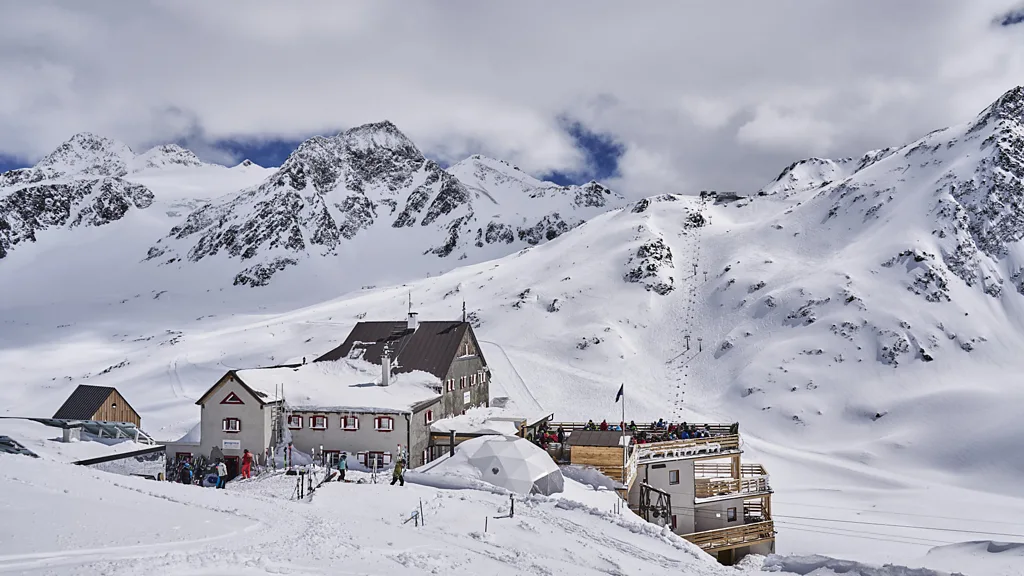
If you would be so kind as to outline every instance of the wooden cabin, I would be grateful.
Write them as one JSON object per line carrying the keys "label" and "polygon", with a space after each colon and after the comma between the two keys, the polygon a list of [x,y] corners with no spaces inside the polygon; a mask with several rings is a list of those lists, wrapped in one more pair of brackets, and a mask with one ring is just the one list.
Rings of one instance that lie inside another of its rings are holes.
{"label": "wooden cabin", "polygon": [[[625,448],[623,444],[623,431],[577,430],[571,433],[565,442],[568,448],[569,464],[590,466],[597,469],[610,478],[619,482],[626,483]],[[628,442],[629,436],[624,438]]]}
{"label": "wooden cabin", "polygon": [[137,427],[141,427],[141,417],[115,388],[87,385],[79,385],[54,415],[53,419],[72,420],[88,420],[104,422],[119,422],[132,423]]}

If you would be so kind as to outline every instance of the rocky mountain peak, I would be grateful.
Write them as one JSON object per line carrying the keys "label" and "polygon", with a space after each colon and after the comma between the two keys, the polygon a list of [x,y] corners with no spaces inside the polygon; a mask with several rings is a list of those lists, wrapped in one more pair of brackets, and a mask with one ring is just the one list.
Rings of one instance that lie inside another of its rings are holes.
{"label": "rocky mountain peak", "polygon": [[128,164],[135,156],[130,147],[120,142],[83,131],[71,137],[37,164],[36,168],[45,172],[47,177],[57,177],[75,174],[87,176],[106,176],[119,177],[128,173]]}
{"label": "rocky mountain peak", "polygon": [[204,165],[202,161],[191,151],[176,144],[163,144],[155,147],[137,156],[132,163],[132,172],[152,168],[160,168],[170,166],[183,166],[192,167]]}
{"label": "rocky mountain peak", "polygon": [[386,120],[379,122],[366,124],[349,129],[339,134],[338,138],[348,150],[356,154],[367,153],[376,150],[386,150],[405,157],[418,159],[422,161],[424,157],[415,144],[390,121]]}

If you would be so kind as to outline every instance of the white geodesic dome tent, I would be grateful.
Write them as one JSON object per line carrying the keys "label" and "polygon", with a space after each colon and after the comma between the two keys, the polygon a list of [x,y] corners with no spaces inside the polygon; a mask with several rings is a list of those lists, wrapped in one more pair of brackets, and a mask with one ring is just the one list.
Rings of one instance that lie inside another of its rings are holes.
{"label": "white geodesic dome tent", "polygon": [[457,446],[454,459],[449,459],[442,468],[448,468],[465,466],[472,469],[477,477],[486,482],[523,495],[534,493],[546,495],[562,492],[564,487],[564,479],[559,468],[545,451],[526,439],[514,436],[488,435],[463,442]]}

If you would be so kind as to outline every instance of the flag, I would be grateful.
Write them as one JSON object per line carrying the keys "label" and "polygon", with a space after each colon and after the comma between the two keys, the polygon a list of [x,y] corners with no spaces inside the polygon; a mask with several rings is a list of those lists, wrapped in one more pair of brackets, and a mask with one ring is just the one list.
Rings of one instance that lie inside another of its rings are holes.
{"label": "flag", "polygon": [[623,384],[619,386],[621,387],[620,388],[617,393],[615,400],[616,404],[622,397],[624,392],[624,384]]}

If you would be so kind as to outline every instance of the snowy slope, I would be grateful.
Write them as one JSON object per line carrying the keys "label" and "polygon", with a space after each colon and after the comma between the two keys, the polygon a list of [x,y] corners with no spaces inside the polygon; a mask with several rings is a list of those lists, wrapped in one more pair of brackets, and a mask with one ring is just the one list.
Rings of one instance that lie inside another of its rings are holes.
{"label": "snowy slope", "polygon": [[[111,475],[87,468],[0,454],[0,504],[6,522],[0,523],[0,572],[62,574],[303,574],[402,574],[504,575],[674,574],[697,576],[772,574],[779,576],[815,576],[840,573],[852,576],[944,576],[931,570],[910,570],[896,566],[882,568],[824,558],[769,558],[762,573],[760,560],[753,558],[737,568],[725,568],[678,536],[639,519],[629,511],[614,513],[614,492],[593,490],[568,479],[564,495],[516,497],[514,517],[509,517],[509,496],[486,490],[461,489],[456,482],[443,477],[422,479],[440,487],[418,484],[413,472],[405,487],[370,483],[367,473],[349,472],[350,477],[367,483],[327,483],[305,500],[292,498],[296,477],[273,473],[247,481],[237,481],[220,490]],[[978,559],[946,549],[947,560],[982,567]],[[423,525],[410,521],[413,511],[423,509]],[[61,521],[54,522],[54,509],[60,510]]]}
{"label": "snowy slope", "polygon": [[[275,475],[233,485],[225,491],[118,476],[21,457],[0,456],[0,508],[5,509],[5,522],[0,525],[0,570],[66,574],[211,573],[252,574],[385,574],[399,571],[410,574],[630,574],[669,570],[677,574],[711,576],[732,572],[677,536],[650,525],[628,512],[621,516],[612,513],[614,493],[589,491],[578,485],[574,491],[590,505],[574,500],[537,497],[519,498],[514,519],[495,519],[508,513],[508,496],[473,490],[443,490],[410,484],[402,488],[379,484],[333,483],[322,486],[308,501],[291,500],[295,477]],[[422,504],[426,524],[403,523]],[[47,510],[60,508],[65,521],[55,524]]]}

